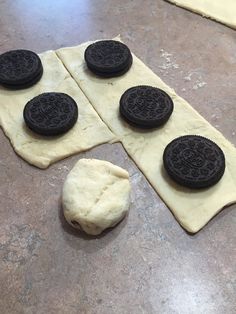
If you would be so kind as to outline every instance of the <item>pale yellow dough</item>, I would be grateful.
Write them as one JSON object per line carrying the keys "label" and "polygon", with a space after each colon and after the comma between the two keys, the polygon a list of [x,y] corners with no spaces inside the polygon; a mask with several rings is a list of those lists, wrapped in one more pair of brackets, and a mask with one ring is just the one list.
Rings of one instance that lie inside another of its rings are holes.
{"label": "pale yellow dough", "polygon": [[[84,61],[84,52],[89,43],[85,43],[76,47],[67,48],[63,48],[57,51],[57,53],[71,74],[75,79],[98,113],[109,127],[117,136],[120,140],[128,153],[133,159],[157,192],[169,207],[172,211],[176,218],[185,229],[194,233],[198,231],[215,215],[224,207],[232,203],[236,202],[236,149],[222,134],[213,127],[184,100],[180,97],[144,64],[137,57],[133,55],[133,64],[131,68],[125,75],[116,78],[104,79],[99,78],[94,75],[88,70]],[[162,156],[165,147],[170,141],[179,136],[187,134],[196,134],[204,136],[214,141],[221,147],[225,154],[226,160],[226,169],[223,177],[219,183],[208,189],[197,191],[190,190],[176,184],[168,178],[163,168]],[[120,118],[119,113],[119,100],[124,91],[130,87],[136,85],[151,85],[163,89],[172,97],[174,104],[174,111],[168,122],[161,128],[151,131],[142,131],[131,127]]]}
{"label": "pale yellow dough", "polygon": [[115,226],[125,215],[129,209],[130,189],[129,175],[127,171],[109,162],[95,159],[80,159],[68,175],[63,187],[62,199],[65,219],[74,227],[80,229],[91,235],[97,235],[106,229]]}
{"label": "pale yellow dough", "polygon": [[[96,145],[114,140],[114,136],[112,133],[102,121],[74,80],[71,77],[53,50],[40,54],[44,69],[44,73],[42,78],[37,84],[30,88],[16,91],[8,90],[0,87],[0,124],[5,134],[9,138],[14,149],[19,155],[29,163],[40,168],[46,168],[51,164],[70,155],[89,149]],[[50,91],[57,92],[61,92],[69,94],[77,103],[79,112],[79,116],[77,122],[73,128],[63,135],[55,137],[44,137],[31,132],[25,125],[23,118],[23,109],[26,103],[31,99],[41,93]]]}
{"label": "pale yellow dough", "polygon": [[234,0],[165,0],[192,11],[200,14],[203,16],[213,19],[233,28],[236,28],[236,1]]}

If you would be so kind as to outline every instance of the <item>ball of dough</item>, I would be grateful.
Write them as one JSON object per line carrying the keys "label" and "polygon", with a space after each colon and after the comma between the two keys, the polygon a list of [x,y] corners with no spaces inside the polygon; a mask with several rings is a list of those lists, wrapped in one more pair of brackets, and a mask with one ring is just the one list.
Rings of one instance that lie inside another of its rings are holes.
{"label": "ball of dough", "polygon": [[62,198],[64,214],[67,221],[74,227],[82,230],[91,235],[98,235],[105,229],[115,226],[125,215],[129,209],[130,191],[131,189],[129,179],[129,175],[127,171],[109,162],[95,159],[80,159],[68,175],[64,184]]}

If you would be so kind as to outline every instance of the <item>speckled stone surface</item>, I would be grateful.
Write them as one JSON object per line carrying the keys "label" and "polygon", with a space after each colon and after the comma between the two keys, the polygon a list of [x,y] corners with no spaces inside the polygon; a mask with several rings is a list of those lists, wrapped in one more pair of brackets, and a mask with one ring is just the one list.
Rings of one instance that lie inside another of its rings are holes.
{"label": "speckled stone surface", "polygon": [[[46,170],[40,170],[29,165],[16,155],[4,134],[0,131],[1,152],[0,157],[0,215],[1,219],[0,238],[0,314],[113,314],[160,314],[236,314],[236,205],[222,211],[198,234],[191,236],[184,231],[119,144],[100,146],[86,153],[77,155],[55,164]],[[0,53],[15,48],[26,48],[39,52],[66,46],[72,46],[91,39],[111,38],[120,33],[123,39],[136,54],[230,140],[236,145],[236,31],[160,0],[60,0],[54,1],[0,0]],[[83,157],[90,157],[108,160],[128,170],[132,180],[132,200],[129,216],[114,229],[98,237],[90,237],[73,230],[63,219],[61,208],[61,191],[64,179],[77,160]]]}

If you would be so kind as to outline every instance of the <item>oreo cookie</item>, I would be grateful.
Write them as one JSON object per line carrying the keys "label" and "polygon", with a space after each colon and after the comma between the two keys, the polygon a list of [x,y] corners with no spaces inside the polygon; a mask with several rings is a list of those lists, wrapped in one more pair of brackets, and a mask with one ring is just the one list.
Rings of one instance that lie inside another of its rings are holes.
{"label": "oreo cookie", "polygon": [[153,128],[158,127],[166,123],[173,111],[174,104],[172,100],[168,94],[162,90],[154,87],[148,86],[137,86],[129,89],[121,96],[120,103],[120,113],[123,118],[129,123],[137,127],[144,128]]}
{"label": "oreo cookie", "polygon": [[117,77],[122,75],[126,73],[130,68],[132,64],[132,60],[131,58],[130,62],[123,70],[111,73],[108,73],[96,71],[92,69],[89,68],[89,65],[88,67],[94,74],[100,77],[107,78],[113,77]]}
{"label": "oreo cookie", "polygon": [[225,169],[225,157],[223,152],[219,146],[209,139],[200,136],[192,135],[187,135],[175,139],[166,146],[163,156],[164,167],[166,171],[172,179],[181,185],[194,189],[207,188],[217,183],[223,176]]}
{"label": "oreo cookie", "polygon": [[36,84],[41,78],[43,74],[43,68],[36,77],[27,83],[15,85],[11,84],[13,85],[2,84],[2,86],[8,89],[15,90],[23,89],[28,88]]}
{"label": "oreo cookie", "polygon": [[97,75],[103,77],[109,77],[118,76],[122,75],[128,71],[132,64],[132,59],[133,61],[132,55],[128,47],[124,44],[118,41],[110,40],[102,40],[104,41],[99,41],[89,45],[85,51],[84,56],[87,65],[90,70]]}
{"label": "oreo cookie", "polygon": [[0,55],[0,84],[7,88],[18,89],[25,88],[31,86],[39,81],[43,73],[43,67],[40,59],[38,55],[31,51],[27,50],[14,50],[6,52]]}
{"label": "oreo cookie", "polygon": [[36,133],[47,136],[63,134],[73,127],[77,120],[78,116],[78,108],[76,102],[69,95],[62,93],[56,93],[53,92],[49,93],[44,93],[37,96],[29,101],[26,105],[23,112],[24,119],[26,124],[30,129]]}

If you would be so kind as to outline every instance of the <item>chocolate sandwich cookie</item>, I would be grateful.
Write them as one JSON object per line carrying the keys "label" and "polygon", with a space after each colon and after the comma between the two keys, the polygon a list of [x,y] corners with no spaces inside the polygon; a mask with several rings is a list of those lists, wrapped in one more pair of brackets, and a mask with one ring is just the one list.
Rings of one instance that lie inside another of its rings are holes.
{"label": "chocolate sandwich cookie", "polygon": [[20,84],[13,85],[13,84],[10,85],[6,84],[2,84],[2,86],[8,89],[15,90],[23,89],[28,88],[32,86],[38,82],[41,78],[43,74],[43,68],[42,68],[38,75],[30,81],[28,83]]}
{"label": "chocolate sandwich cookie", "polygon": [[6,52],[0,55],[0,82],[4,87],[16,89],[24,88],[34,84],[39,81],[43,73],[43,69],[41,61],[38,55],[31,51],[27,50],[14,50]]}
{"label": "chocolate sandwich cookie", "polygon": [[36,133],[47,136],[54,135],[58,135],[66,132],[73,127],[77,120],[78,116],[78,108],[76,102],[69,95],[62,93],[56,93],[53,92],[49,93],[44,93],[37,96],[28,102],[25,107],[23,113],[24,119],[26,124],[30,129]]}
{"label": "chocolate sandwich cookie", "polygon": [[122,70],[115,72],[110,73],[100,72],[89,68],[89,65],[88,67],[94,74],[100,77],[105,78],[117,77],[122,75],[126,73],[130,68],[132,64],[132,59],[131,59],[129,64]]}
{"label": "chocolate sandwich cookie", "polygon": [[142,128],[153,128],[158,127],[166,123],[172,113],[173,109],[173,102],[169,95],[162,90],[154,87],[148,86],[137,86],[129,89],[121,96],[120,103],[120,113],[123,118],[129,123],[135,126]]}
{"label": "chocolate sandwich cookie", "polygon": [[97,75],[104,77],[108,77],[117,76],[121,75],[128,71],[132,64],[132,55],[128,47],[124,44],[118,41],[110,40],[102,40],[104,41],[99,41],[89,45],[85,51],[84,56],[86,62],[89,69]]}
{"label": "chocolate sandwich cookie", "polygon": [[200,136],[192,135],[187,135],[175,139],[166,146],[163,156],[164,167],[171,178],[178,183],[189,188],[197,189],[210,187],[218,182],[224,174],[225,168],[225,159],[224,154],[220,147],[209,139]]}

